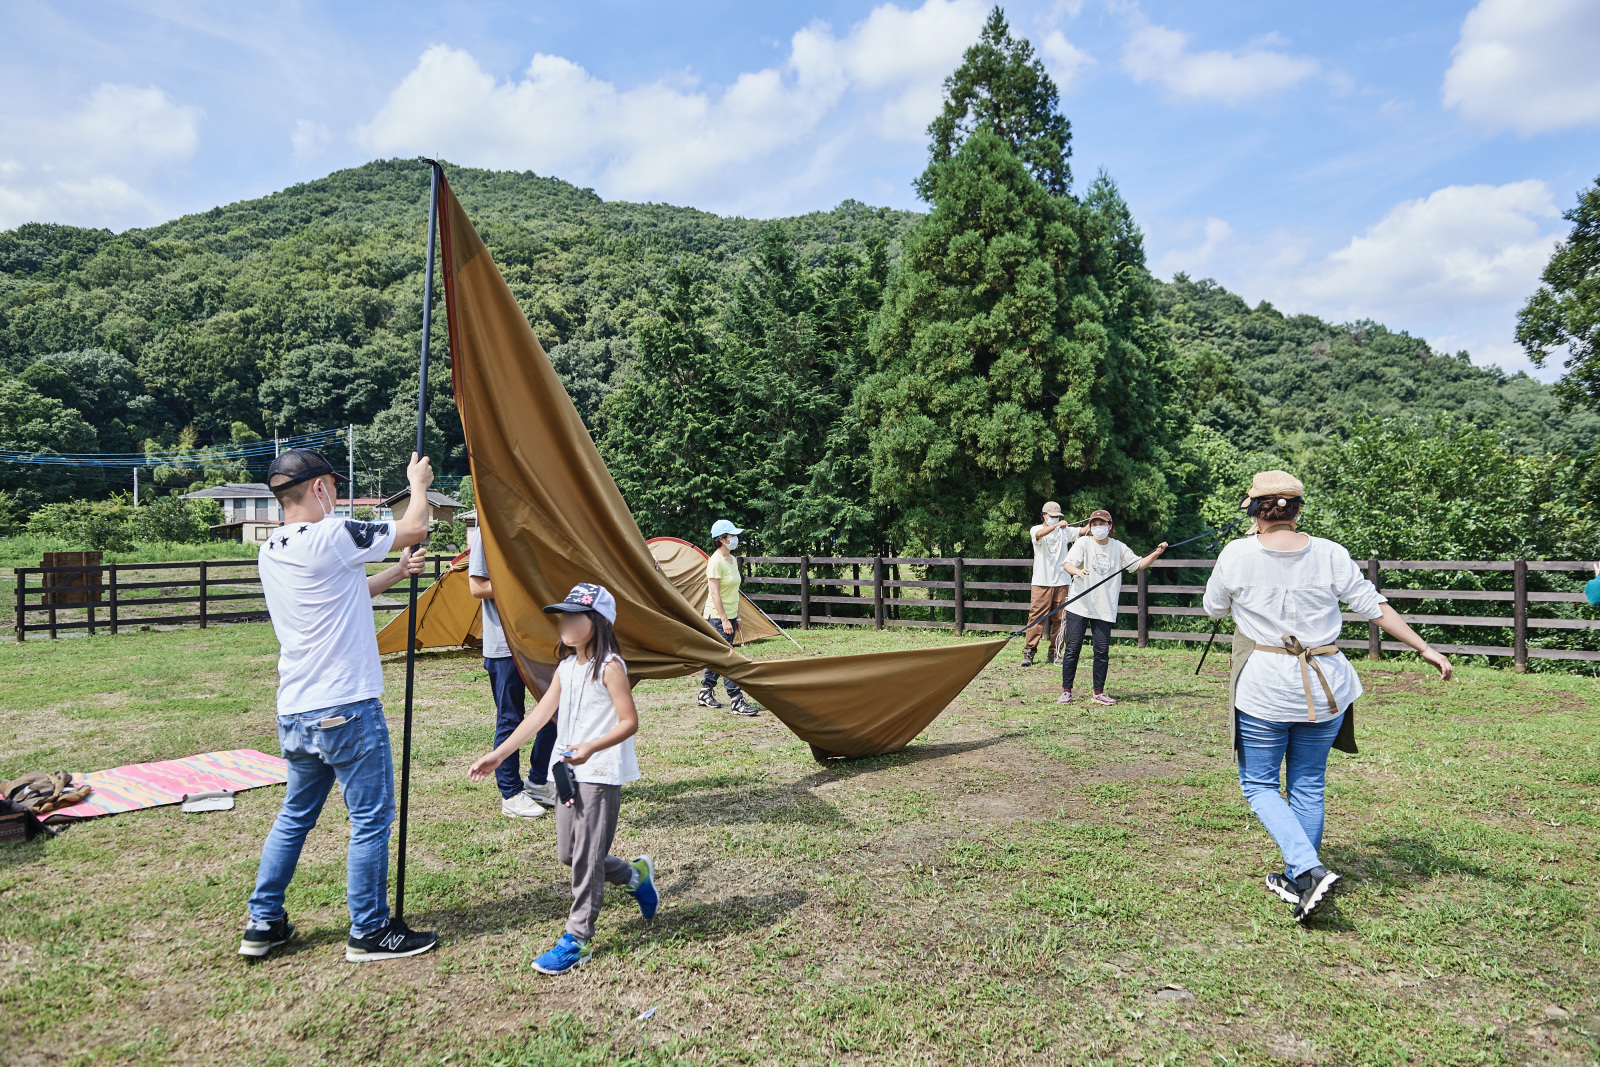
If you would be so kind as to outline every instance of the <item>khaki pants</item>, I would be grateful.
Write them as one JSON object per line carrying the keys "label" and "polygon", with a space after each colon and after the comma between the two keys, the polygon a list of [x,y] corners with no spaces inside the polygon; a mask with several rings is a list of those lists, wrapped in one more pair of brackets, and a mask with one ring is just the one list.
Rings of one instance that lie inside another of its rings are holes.
{"label": "khaki pants", "polygon": [[630,881],[633,869],[629,863],[608,854],[615,833],[620,803],[620,786],[579,782],[577,786],[577,796],[570,807],[558,801],[556,807],[558,860],[572,868],[573,904],[565,930],[574,937],[586,942],[593,937],[606,883],[626,885]]}
{"label": "khaki pants", "polygon": [[[1028,616],[1030,620],[1061,607],[1069,597],[1071,585],[1046,586],[1032,585]],[[1051,639],[1048,647],[1053,651],[1059,647],[1062,630],[1062,613],[1058,612],[1043,623],[1028,627],[1025,634],[1026,650],[1033,652],[1048,630]]]}

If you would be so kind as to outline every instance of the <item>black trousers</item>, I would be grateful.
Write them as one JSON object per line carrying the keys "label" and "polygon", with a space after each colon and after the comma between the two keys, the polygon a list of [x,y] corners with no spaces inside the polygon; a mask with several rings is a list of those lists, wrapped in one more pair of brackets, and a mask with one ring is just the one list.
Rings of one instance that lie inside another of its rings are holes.
{"label": "black trousers", "polygon": [[1109,662],[1109,643],[1113,625],[1111,621],[1087,618],[1067,610],[1063,612],[1062,689],[1072,689],[1086,629],[1092,634],[1094,692],[1104,692]]}

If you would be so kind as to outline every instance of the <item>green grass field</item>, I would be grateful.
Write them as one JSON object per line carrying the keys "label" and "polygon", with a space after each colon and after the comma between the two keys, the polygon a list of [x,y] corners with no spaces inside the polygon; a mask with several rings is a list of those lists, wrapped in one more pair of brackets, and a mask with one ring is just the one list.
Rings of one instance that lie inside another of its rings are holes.
{"label": "green grass field", "polygon": [[[1596,918],[1600,817],[1600,721],[1594,679],[1464,668],[1450,685],[1426,678],[1413,660],[1364,665],[1359,757],[1333,756],[1325,859],[1347,877],[1334,909],[1306,930],[1260,885],[1277,852],[1244,805],[1227,749],[1224,657],[1193,678],[1195,653],[1114,647],[1111,708],[1054,704],[1059,677],[1008,650],[904,753],[824,768],[770,715],[746,721],[694,707],[692,680],[640,684],[642,782],[626,788],[615,852],[656,856],[664,904],[648,925],[626,896],[609,897],[588,967],[548,979],[527,966],[559,933],[569,901],[567,873],[554,859],[552,817],[521,823],[500,816],[493,783],[469,784],[463,768],[489,744],[493,711],[479,661],[467,654],[427,654],[419,662],[408,918],[444,935],[437,953],[381,965],[342,961],[345,816],[335,797],[308,845],[288,902],[301,937],[261,963],[234,955],[259,851],[282,788],[242,793],[236,811],[190,816],[165,808],[78,825],[56,840],[0,848],[0,1063],[175,1063],[1330,1064],[1595,1063],[1600,1022],[1600,924]],[[241,746],[273,751],[274,638],[265,624],[0,646],[0,777],[38,768],[87,769]],[[950,633],[814,631],[797,635],[813,655],[954,641]],[[388,664],[390,722],[399,741],[402,663]],[[767,641],[756,654],[783,657],[793,646]]]}

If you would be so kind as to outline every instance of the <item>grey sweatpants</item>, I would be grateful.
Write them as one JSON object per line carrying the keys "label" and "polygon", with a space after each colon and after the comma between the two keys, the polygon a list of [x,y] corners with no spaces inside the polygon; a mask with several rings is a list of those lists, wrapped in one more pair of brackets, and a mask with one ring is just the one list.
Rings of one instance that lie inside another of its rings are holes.
{"label": "grey sweatpants", "polygon": [[586,942],[593,937],[606,883],[626,885],[631,879],[633,868],[626,861],[608,854],[615,834],[620,803],[620,786],[578,782],[576,799],[570,807],[558,801],[556,805],[558,860],[572,868],[573,904],[565,930],[574,937]]}

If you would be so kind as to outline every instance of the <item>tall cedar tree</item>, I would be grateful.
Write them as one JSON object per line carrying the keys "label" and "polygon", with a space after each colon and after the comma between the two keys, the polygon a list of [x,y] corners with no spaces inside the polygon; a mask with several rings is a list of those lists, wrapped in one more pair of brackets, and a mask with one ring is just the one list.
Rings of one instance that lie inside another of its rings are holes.
{"label": "tall cedar tree", "polygon": [[1559,244],[1541,276],[1542,284],[1518,315],[1517,338],[1535,365],[1542,366],[1553,348],[1567,348],[1566,373],[1556,390],[1568,407],[1579,402],[1600,410],[1600,177],[1591,188],[1581,193],[1577,207],[1563,214],[1575,226],[1567,239]]}

